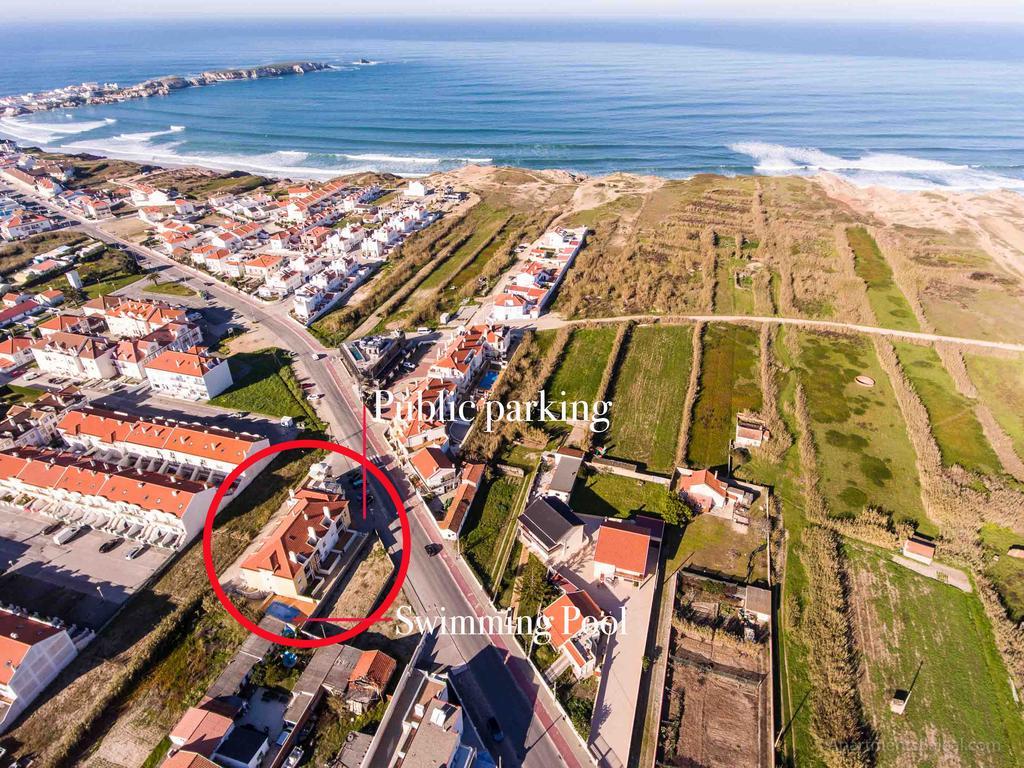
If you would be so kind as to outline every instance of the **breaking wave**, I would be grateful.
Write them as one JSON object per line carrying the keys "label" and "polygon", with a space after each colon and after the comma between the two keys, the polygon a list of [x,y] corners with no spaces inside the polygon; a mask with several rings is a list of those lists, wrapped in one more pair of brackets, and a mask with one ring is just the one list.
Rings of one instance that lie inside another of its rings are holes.
{"label": "breaking wave", "polygon": [[92,121],[68,122],[52,123],[31,121],[23,118],[1,118],[0,123],[0,133],[10,136],[18,140],[38,144],[47,144],[66,136],[90,132],[117,123],[114,118]]}
{"label": "breaking wave", "polygon": [[917,190],[937,187],[954,190],[1024,189],[1024,180],[973,167],[895,153],[869,152],[854,158],[846,158],[811,147],[796,147],[763,142],[739,142],[728,146],[731,150],[754,159],[753,171],[767,175],[810,175],[821,172],[831,172],[859,186],[882,186],[896,189]]}

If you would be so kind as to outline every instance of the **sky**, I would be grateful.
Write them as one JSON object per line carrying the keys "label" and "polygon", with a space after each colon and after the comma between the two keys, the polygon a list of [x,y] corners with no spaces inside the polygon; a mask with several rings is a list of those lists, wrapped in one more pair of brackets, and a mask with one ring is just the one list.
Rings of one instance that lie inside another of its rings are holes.
{"label": "sky", "polygon": [[801,19],[950,22],[1024,23],[1024,0],[845,0],[644,0],[494,0],[482,3],[478,0],[378,0],[370,5],[343,0],[295,0],[284,5],[279,0],[115,0],[36,0],[31,3],[18,3],[4,10],[6,18],[19,20],[184,17],[204,15],[290,17],[329,16],[381,16],[402,15],[420,17],[495,17],[510,16],[594,18],[623,16],[637,18],[648,16],[718,19]]}

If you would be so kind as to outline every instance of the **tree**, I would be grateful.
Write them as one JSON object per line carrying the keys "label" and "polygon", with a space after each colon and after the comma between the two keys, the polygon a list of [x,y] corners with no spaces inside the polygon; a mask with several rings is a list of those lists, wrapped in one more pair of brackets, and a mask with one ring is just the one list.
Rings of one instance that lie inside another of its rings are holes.
{"label": "tree", "polygon": [[693,512],[680,495],[667,488],[666,491],[667,496],[663,518],[666,523],[670,525],[681,525],[688,521],[692,518]]}

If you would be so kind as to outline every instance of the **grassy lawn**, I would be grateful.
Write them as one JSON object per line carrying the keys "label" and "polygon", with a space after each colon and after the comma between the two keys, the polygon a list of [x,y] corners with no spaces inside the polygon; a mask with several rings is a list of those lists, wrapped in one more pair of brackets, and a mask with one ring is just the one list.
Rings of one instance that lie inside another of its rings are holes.
{"label": "grassy lawn", "polygon": [[985,523],[980,532],[981,541],[990,558],[985,573],[993,582],[999,594],[1007,613],[1014,622],[1020,622],[1024,617],[1024,560],[1007,556],[1007,552],[1012,545],[1024,545],[1024,537],[1019,536],[1010,529],[991,523]]}
{"label": "grassy lawn", "polygon": [[854,253],[856,273],[863,279],[867,287],[868,299],[879,323],[884,327],[913,331],[921,330],[917,320],[908,302],[893,279],[893,273],[872,236],[865,227],[852,227],[847,229],[848,241]]}
{"label": "grassy lawn", "polygon": [[[84,294],[90,299],[113,292],[142,279],[144,275],[131,257],[116,249],[106,249],[95,258],[80,262],[75,266],[82,280]],[[50,289],[69,290],[69,284],[66,277],[62,274],[31,286],[35,292]]]}
{"label": "grassy lawn", "polygon": [[143,290],[148,293],[187,297],[196,295],[194,291],[182,282],[172,281],[166,282],[157,282],[146,286]]}
{"label": "grassy lawn", "polygon": [[635,329],[630,337],[625,357],[618,371],[613,389],[612,424],[606,444],[610,455],[639,463],[656,472],[670,472],[673,466],[687,388],[692,354],[691,338],[692,328],[688,326],[643,326]]}
{"label": "grassy lawn", "polygon": [[[805,390],[819,456],[821,487],[834,516],[855,517],[868,505],[891,512],[895,519],[926,523],[914,453],[892,388],[878,361],[871,343],[863,338],[801,332],[801,377]],[[876,382],[871,388],[858,385],[854,379],[861,374],[871,377]]]}
{"label": "grassy lawn", "polygon": [[[893,563],[888,557],[869,547],[847,543],[858,646],[866,671],[859,688],[866,711],[879,743],[878,766],[916,765],[1013,766],[1024,764],[1024,726],[1008,682],[1008,674],[994,643],[991,627],[976,596],[916,574]],[[895,717],[888,708],[895,689],[907,689],[918,674],[904,715]],[[909,764],[904,745],[914,745],[913,759]]]}
{"label": "grassy lawn", "polygon": [[758,522],[764,518],[763,504],[753,511],[754,520],[745,533],[736,532],[730,521],[708,515],[700,515],[688,523],[684,531],[679,551],[679,559],[684,567],[749,583],[767,581],[767,558],[764,535],[758,531]]}
{"label": "grassy lawn", "polygon": [[83,290],[88,299],[97,298],[115,292],[132,284],[143,278],[143,275],[139,275],[125,274],[88,285],[85,285]]}
{"label": "grassy lawn", "polygon": [[958,392],[952,379],[933,348],[902,342],[895,345],[901,363],[928,411],[932,430],[940,448],[944,464],[948,466],[958,464],[969,470],[992,475],[1001,473],[1002,469],[998,458],[988,441],[974,413],[973,404]]}
{"label": "grassy lawn", "polygon": [[29,387],[14,385],[6,385],[0,388],[0,404],[4,405],[3,410],[12,405],[33,402],[44,394],[45,390]]}
{"label": "grassy lawn", "polygon": [[242,411],[259,413],[274,417],[288,416],[297,419],[312,420],[317,423],[315,413],[301,395],[301,389],[290,366],[289,353],[277,348],[270,348],[251,353],[239,353],[228,358],[234,382],[233,386],[210,401],[212,405]]}
{"label": "grassy lawn", "polygon": [[517,513],[516,504],[521,494],[525,479],[499,475],[487,481],[483,491],[477,494],[461,536],[461,549],[464,557],[482,579],[486,588],[491,586],[491,573],[498,555],[498,548],[509,525],[513,524],[512,518]]}
{"label": "grassy lawn", "polygon": [[700,381],[688,448],[688,462],[697,467],[727,465],[729,444],[734,435],[736,413],[743,411],[758,411],[762,405],[758,376],[758,332],[752,328],[731,324],[710,324],[705,331]]}
{"label": "grassy lawn", "polygon": [[994,417],[1011,438],[1016,452],[1019,456],[1024,457],[1024,358],[1005,358],[976,355],[966,355],[966,361],[971,378],[978,390],[982,402],[990,408]]}
{"label": "grassy lawn", "polygon": [[566,347],[564,356],[548,385],[548,397],[556,401],[564,400],[568,402],[581,401],[592,403],[597,396],[608,357],[612,349],[617,332],[616,326],[593,328],[582,328],[574,331]]}

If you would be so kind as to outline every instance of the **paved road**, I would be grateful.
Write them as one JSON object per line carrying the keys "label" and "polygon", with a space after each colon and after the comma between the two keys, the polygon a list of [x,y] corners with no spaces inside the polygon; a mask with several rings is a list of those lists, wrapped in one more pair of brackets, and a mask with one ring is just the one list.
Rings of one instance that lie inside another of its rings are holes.
{"label": "paved road", "polygon": [[[463,635],[452,638],[449,664],[464,664],[481,699],[467,703],[471,710],[483,715],[493,713],[500,723],[507,738],[500,744],[490,744],[494,754],[501,756],[504,764],[555,768],[559,766],[581,767],[594,764],[589,753],[512,636],[505,635]],[[359,450],[362,442],[361,409],[356,383],[334,356],[337,351],[323,346],[288,315],[286,303],[269,304],[213,281],[209,275],[176,262],[158,252],[113,235],[89,221],[77,219],[79,228],[101,241],[126,245],[151,261],[167,267],[164,274],[199,279],[216,303],[222,304],[270,330],[282,346],[300,355],[300,366],[326,396],[316,403],[321,417],[329,424],[332,440]],[[411,560],[406,589],[419,613],[436,615],[442,608],[447,615],[487,616],[494,613],[488,597],[473,578],[464,562],[447,549],[433,558],[423,550],[427,543],[443,543],[426,507],[417,499],[400,468],[390,467],[385,469],[405,502],[412,522],[413,538]],[[386,545],[398,526],[393,517],[374,507],[375,522]],[[386,456],[390,454],[379,426],[370,430],[367,454]]]}

